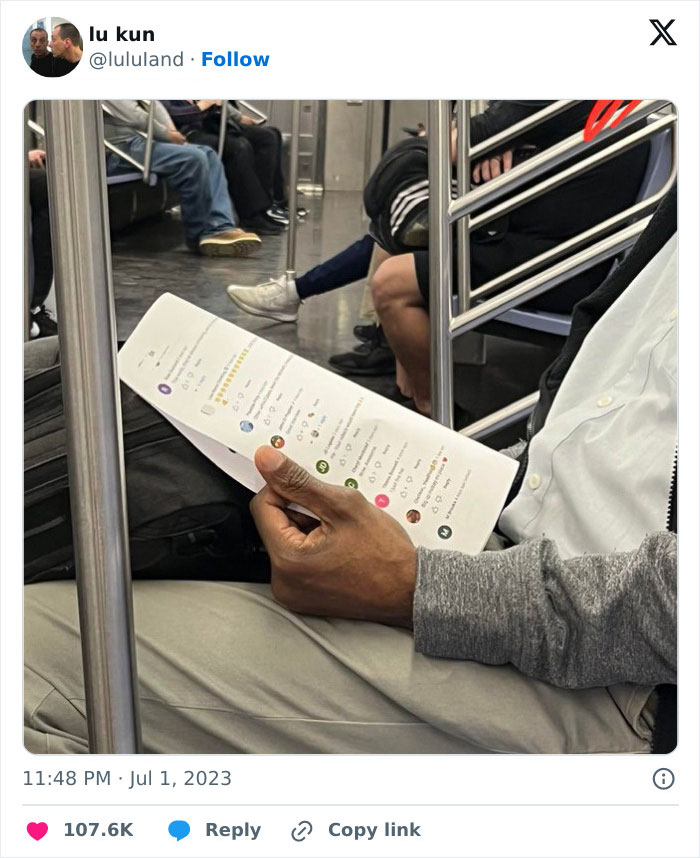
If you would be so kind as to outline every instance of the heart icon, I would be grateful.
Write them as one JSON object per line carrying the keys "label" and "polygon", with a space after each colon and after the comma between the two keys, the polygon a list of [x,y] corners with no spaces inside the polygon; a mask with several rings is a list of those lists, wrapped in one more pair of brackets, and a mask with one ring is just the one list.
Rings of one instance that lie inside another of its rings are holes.
{"label": "heart icon", "polygon": [[30,822],[27,826],[27,832],[34,840],[39,841],[48,833],[48,824],[44,822],[35,823],[37,822]]}

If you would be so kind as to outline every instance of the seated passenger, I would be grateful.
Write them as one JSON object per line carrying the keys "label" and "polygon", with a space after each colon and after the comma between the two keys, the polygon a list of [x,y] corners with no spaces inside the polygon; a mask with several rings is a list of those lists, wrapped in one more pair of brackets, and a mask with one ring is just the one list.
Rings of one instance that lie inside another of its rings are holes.
{"label": "seated passenger", "polygon": [[53,267],[51,233],[46,172],[46,154],[44,150],[36,149],[28,151],[29,168],[29,195],[31,214],[31,235],[33,267],[30,304],[29,333],[31,339],[57,335],[57,323],[46,308],[45,302],[51,290],[53,279]]}
{"label": "seated passenger", "polygon": [[[237,218],[229,196],[223,168],[216,154],[208,146],[188,145],[183,135],[177,131],[164,107],[156,101],[154,123],[154,138],[151,161],[151,171],[176,188],[179,194],[183,225],[187,244],[190,249],[209,256],[247,256],[261,245],[261,241],[256,234],[245,231],[237,226]],[[147,140],[138,133],[147,130],[148,114],[138,101],[104,101],[107,111],[104,116],[105,139],[124,151],[142,164]],[[111,152],[107,158],[107,174],[133,171],[133,167]]]}
{"label": "seated passenger", "polygon": [[[471,243],[472,289],[532,258],[630,205],[636,197],[646,166],[649,144],[642,144],[619,156],[472,234]],[[350,374],[371,375],[384,373],[393,362],[392,351],[406,361],[405,351],[415,342],[415,352],[408,358],[410,382],[399,368],[400,386],[425,415],[431,410],[425,380],[429,374],[427,356],[427,329],[428,250],[421,250],[386,260],[373,279],[373,292],[385,312],[399,314],[406,331],[400,343],[401,355],[393,348],[399,337],[395,331],[375,338],[373,344],[330,359],[334,369]],[[358,242],[293,283],[284,276],[253,286],[229,285],[228,294],[242,310],[282,321],[296,321],[300,301],[353,281],[335,276],[340,264],[354,273],[355,266],[348,263],[359,246]],[[594,102],[585,102],[527,132],[527,137],[512,142],[527,157],[538,148],[546,148],[582,129]],[[542,109],[548,102],[497,102],[492,102],[484,113],[471,118],[471,144],[479,143]],[[574,303],[598,285],[609,269],[609,263],[602,263],[533,301],[527,306],[569,313]],[[480,184],[513,164],[513,150],[486,157],[473,166],[473,183]],[[428,192],[423,181],[412,197],[414,204],[420,194],[427,202]],[[420,308],[421,314],[412,314],[409,299]],[[412,276],[412,265],[419,273]]]}
{"label": "seated passenger", "polygon": [[[637,196],[647,164],[649,149],[648,143],[643,143],[553,189],[472,233],[470,243],[471,287],[476,288],[603,221],[633,204]],[[380,266],[371,283],[373,300],[388,342],[401,368],[399,386],[404,394],[412,397],[420,413],[430,415],[429,318],[429,254],[426,249],[389,258]],[[576,302],[589,293],[602,281],[610,267],[610,262],[602,262],[527,303],[526,307],[568,314]],[[495,101],[481,114],[470,119],[471,144],[475,145],[541,109],[547,102],[513,102]],[[524,143],[542,150],[582,130],[594,102],[582,102],[575,107],[524,133],[524,139],[508,143],[515,148]],[[507,168],[511,153],[491,153],[491,157],[482,161],[472,177],[476,184],[502,172],[504,155]],[[600,147],[593,143],[577,161],[594,153]],[[636,131],[636,125],[629,128],[625,134]]]}
{"label": "seated passenger", "polygon": [[[271,446],[257,451],[256,464],[268,485],[253,500],[252,513],[270,558],[271,586],[202,581],[135,581],[133,591],[145,751],[168,753],[284,752],[405,753],[646,753],[672,750],[676,672],[676,602],[675,471],[677,384],[677,270],[676,197],[671,193],[622,265],[574,311],[571,333],[559,357],[542,378],[540,402],[520,451],[521,467],[490,549],[476,556],[416,548],[396,521],[353,490],[321,483]],[[86,752],[87,736],[75,583],[59,581],[25,587],[26,747],[34,753]],[[320,516],[315,523],[286,508],[293,501]]]}
{"label": "seated passenger", "polygon": [[[267,213],[273,206],[273,181],[275,169],[281,158],[281,140],[272,128],[256,126],[252,119],[243,115],[238,109],[230,105],[227,116],[227,130],[222,157],[230,195],[241,218],[242,225],[263,235],[280,234],[284,225]],[[177,127],[189,141],[207,146],[218,152],[221,100],[170,100],[163,102]]]}

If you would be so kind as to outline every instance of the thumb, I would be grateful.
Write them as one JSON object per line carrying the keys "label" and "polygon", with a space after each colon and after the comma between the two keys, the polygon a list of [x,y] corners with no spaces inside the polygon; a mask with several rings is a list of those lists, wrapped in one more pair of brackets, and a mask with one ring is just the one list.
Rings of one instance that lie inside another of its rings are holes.
{"label": "thumb", "polygon": [[298,464],[272,447],[262,446],[255,452],[255,465],[271,489],[282,498],[298,503],[320,517],[326,517],[330,511],[333,488],[316,479]]}

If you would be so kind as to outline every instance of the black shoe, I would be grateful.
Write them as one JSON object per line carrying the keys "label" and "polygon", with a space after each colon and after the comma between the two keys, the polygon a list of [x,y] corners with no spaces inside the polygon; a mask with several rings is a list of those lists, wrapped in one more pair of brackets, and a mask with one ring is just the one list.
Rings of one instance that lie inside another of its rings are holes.
{"label": "black shoe", "polygon": [[35,323],[38,328],[38,333],[35,338],[54,336],[58,334],[58,327],[56,322],[51,316],[48,310],[43,306],[32,311],[30,321],[33,329]]}
{"label": "black shoe", "polygon": [[280,235],[283,231],[283,227],[268,220],[268,218],[262,215],[258,215],[241,221],[241,227],[247,231],[253,232],[260,235]]}
{"label": "black shoe", "polygon": [[284,226],[289,226],[289,212],[281,206],[277,204],[273,204],[266,212],[266,217],[275,222]]}
{"label": "black shoe", "polygon": [[[272,211],[289,220],[289,206],[287,201],[282,202],[275,202],[268,212]],[[308,211],[305,207],[297,205],[297,218],[300,219],[307,217]]]}
{"label": "black shoe", "polygon": [[391,401],[401,405],[413,411],[419,413],[413,399],[404,395],[399,389],[397,385],[384,397]]}
{"label": "black shoe", "polygon": [[378,326],[375,324],[368,324],[366,325],[356,325],[353,329],[353,333],[356,338],[362,342],[371,342],[377,340],[378,333]]}
{"label": "black shoe", "polygon": [[267,212],[266,211],[262,218],[269,224],[279,229],[281,233],[285,232],[288,227],[288,221],[285,223],[284,221],[276,219]]}
{"label": "black shoe", "polygon": [[395,373],[395,356],[388,345],[373,342],[363,344],[353,351],[333,356],[328,361],[335,371],[348,375],[375,376]]}

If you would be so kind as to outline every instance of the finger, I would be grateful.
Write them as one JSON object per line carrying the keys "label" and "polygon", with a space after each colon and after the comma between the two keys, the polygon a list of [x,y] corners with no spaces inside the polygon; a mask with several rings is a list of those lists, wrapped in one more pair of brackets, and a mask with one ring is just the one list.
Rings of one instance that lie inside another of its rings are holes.
{"label": "finger", "polygon": [[286,501],[266,485],[255,497],[250,506],[251,513],[259,533],[269,553],[274,556],[290,549],[301,548],[305,539],[305,534],[288,516],[289,511],[285,509]]}
{"label": "finger", "polygon": [[312,530],[319,526],[319,520],[297,510],[287,508],[285,511],[288,517],[303,533],[307,534]]}
{"label": "finger", "polygon": [[513,163],[513,150],[508,150],[504,152],[502,157],[503,171],[506,172],[512,169]]}
{"label": "finger", "polygon": [[265,446],[258,448],[255,454],[255,465],[271,489],[277,494],[288,501],[294,501],[305,507],[321,518],[328,518],[332,510],[333,488],[314,478],[306,470],[274,448]]}
{"label": "finger", "polygon": [[501,175],[501,163],[500,158],[496,156],[490,159],[490,165],[491,177],[494,178]]}
{"label": "finger", "polygon": [[479,184],[481,180],[480,173],[480,163],[476,163],[473,168],[472,173],[472,179],[475,184]]}
{"label": "finger", "polygon": [[491,176],[490,173],[489,160],[485,158],[481,163],[481,167],[482,181],[486,182],[490,180]]}

